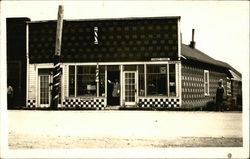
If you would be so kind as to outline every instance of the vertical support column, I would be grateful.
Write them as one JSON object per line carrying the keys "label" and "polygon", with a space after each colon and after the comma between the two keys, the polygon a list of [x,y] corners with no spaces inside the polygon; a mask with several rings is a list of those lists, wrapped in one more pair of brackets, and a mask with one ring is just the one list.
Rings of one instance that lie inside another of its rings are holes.
{"label": "vertical support column", "polygon": [[177,27],[178,33],[178,60],[181,60],[181,37],[182,39],[181,34],[181,29],[180,22],[180,18],[178,18],[177,25],[178,29]]}
{"label": "vertical support column", "polygon": [[167,95],[169,98],[170,90],[170,85],[169,74],[170,76],[169,67],[169,63],[166,64],[167,70]]}
{"label": "vertical support column", "polygon": [[96,89],[97,97],[99,97],[99,63],[97,63],[96,70]]}
{"label": "vertical support column", "polygon": [[60,62],[61,46],[62,36],[63,18],[63,6],[61,5],[59,6],[58,15],[57,25],[56,36],[56,44],[55,48],[54,63],[53,77],[52,94],[51,109],[56,109],[58,108],[59,98],[59,88],[61,75]]}
{"label": "vertical support column", "polygon": [[34,64],[35,79],[35,84],[34,82],[35,90],[35,102],[36,106],[40,106],[40,96],[39,98],[40,94],[40,86],[38,74],[38,69],[37,64]]}
{"label": "vertical support column", "polygon": [[107,74],[107,65],[105,65],[105,82],[104,80],[105,84],[105,106],[107,106],[107,79],[108,81]]}
{"label": "vertical support column", "polygon": [[75,70],[75,74],[73,75],[75,75],[74,80],[75,78],[75,83],[74,96],[75,98],[77,95],[77,66],[75,64],[74,68],[75,66],[74,72]]}
{"label": "vertical support column", "polygon": [[125,83],[124,82],[123,72],[124,66],[122,65],[120,65],[120,105],[124,106],[125,102],[124,104],[124,95],[123,90],[124,88],[123,87]]}
{"label": "vertical support column", "polygon": [[29,68],[30,70],[29,65],[29,24],[26,24],[26,70],[27,68],[26,73],[26,107],[28,106],[29,92]]}
{"label": "vertical support column", "polygon": [[146,98],[147,95],[147,79],[146,74],[147,76],[146,72],[147,72],[146,64],[144,64],[144,81],[145,93],[144,93]]}
{"label": "vertical support column", "polygon": [[139,90],[139,67],[140,66],[136,65],[136,77],[135,81],[136,87],[136,104],[138,104]]}
{"label": "vertical support column", "polygon": [[176,73],[178,69],[178,73],[175,74],[177,74],[177,78],[179,82],[178,83],[178,96],[180,100],[180,108],[182,105],[182,74],[181,69],[182,65],[181,67],[181,62],[179,62],[175,65],[177,65],[176,68],[177,66]]}

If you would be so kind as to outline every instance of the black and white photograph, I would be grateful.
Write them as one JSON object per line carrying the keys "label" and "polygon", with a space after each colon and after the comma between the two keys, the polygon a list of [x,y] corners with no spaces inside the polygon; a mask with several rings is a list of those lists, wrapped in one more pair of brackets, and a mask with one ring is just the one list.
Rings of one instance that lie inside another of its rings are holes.
{"label": "black and white photograph", "polygon": [[0,53],[1,67],[1,144],[1,158],[229,158],[249,158],[249,1],[243,1],[128,1],[114,1],[108,0],[92,1],[13,1],[4,0],[0,2],[1,22],[1,49]]}

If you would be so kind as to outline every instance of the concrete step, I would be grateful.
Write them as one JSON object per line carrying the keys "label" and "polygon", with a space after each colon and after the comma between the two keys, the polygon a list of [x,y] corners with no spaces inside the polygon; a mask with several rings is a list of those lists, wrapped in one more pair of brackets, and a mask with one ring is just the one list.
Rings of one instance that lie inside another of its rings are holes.
{"label": "concrete step", "polygon": [[105,110],[120,110],[118,109],[122,106],[109,106],[105,107]]}

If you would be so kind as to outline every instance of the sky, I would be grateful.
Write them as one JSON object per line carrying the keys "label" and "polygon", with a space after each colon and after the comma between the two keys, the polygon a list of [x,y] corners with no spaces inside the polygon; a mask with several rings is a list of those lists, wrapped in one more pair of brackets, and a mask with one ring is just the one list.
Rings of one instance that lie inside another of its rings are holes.
{"label": "sky", "polygon": [[[98,0],[90,1],[48,1],[44,0],[40,1],[37,0],[21,1],[2,0],[0,6],[1,18],[0,29],[1,33],[0,54],[0,67],[1,73],[6,74],[6,38],[5,31],[6,27],[5,21],[6,17],[29,17],[32,21],[37,20],[57,20],[58,5],[64,5],[64,19],[80,19],[103,18],[141,17],[174,16],[181,16],[181,25],[182,39],[184,44],[189,44],[191,38],[191,34],[193,27],[195,30],[195,34],[196,48],[214,58],[228,63],[240,72],[242,73],[243,81],[243,101],[246,106],[244,109],[249,111],[249,1],[168,1],[164,0],[156,1],[151,0],[143,1],[144,0],[134,1],[130,0],[124,1],[111,1],[107,0],[97,1]],[[0,97],[6,96],[6,83],[0,83]],[[248,113],[245,113],[243,120],[244,124],[246,122]],[[6,76],[1,76],[1,82],[6,80]],[[1,119],[6,118],[7,113],[3,113]],[[3,100],[0,100],[1,107],[4,103]],[[7,141],[2,134],[1,139]],[[2,125],[3,129],[6,125]]]}
{"label": "sky", "polygon": [[245,1],[194,1],[112,1],[104,0],[102,1],[63,1],[59,2],[55,1],[4,1],[2,9],[3,9],[4,17],[28,17],[32,20],[56,20],[57,18],[58,4],[64,5],[64,19],[114,18],[121,17],[140,17],[163,16],[181,16],[181,28],[183,43],[185,44],[189,44],[191,39],[191,32],[194,27],[195,33],[196,48],[214,58],[228,63],[243,74],[249,59],[249,2]]}

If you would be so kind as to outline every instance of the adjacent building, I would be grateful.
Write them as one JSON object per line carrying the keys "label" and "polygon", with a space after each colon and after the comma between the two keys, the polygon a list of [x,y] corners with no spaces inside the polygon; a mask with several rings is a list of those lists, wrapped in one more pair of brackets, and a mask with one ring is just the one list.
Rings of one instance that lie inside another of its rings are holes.
{"label": "adjacent building", "polygon": [[8,103],[8,108],[21,107],[25,106],[26,104],[26,80],[26,71],[27,65],[26,60],[27,62],[26,55],[26,22],[31,20],[27,18],[7,18],[6,21],[7,25],[6,29],[7,53],[7,81],[8,81],[7,85],[10,85],[13,89],[13,98],[11,99],[11,103]]}

